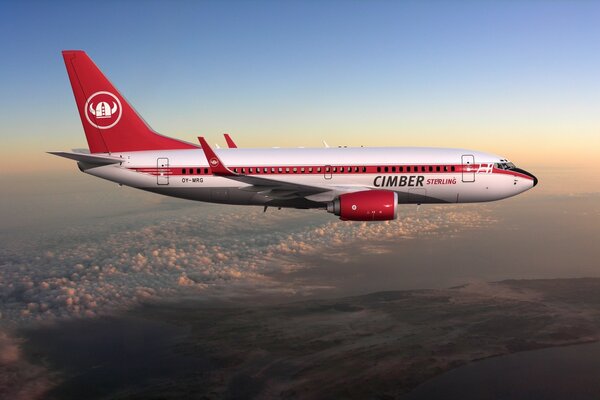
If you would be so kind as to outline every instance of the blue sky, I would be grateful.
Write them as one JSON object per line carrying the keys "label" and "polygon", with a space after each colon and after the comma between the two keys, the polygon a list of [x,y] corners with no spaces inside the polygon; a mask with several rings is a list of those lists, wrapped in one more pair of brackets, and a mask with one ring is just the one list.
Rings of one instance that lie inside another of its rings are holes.
{"label": "blue sky", "polygon": [[335,144],[406,145],[431,145],[475,148],[522,158],[533,148],[535,163],[567,153],[569,159],[589,159],[593,154],[589,148],[600,145],[600,78],[600,3],[588,1],[390,2],[325,1],[287,2],[24,2],[0,3],[0,49],[3,55],[0,65],[0,136],[6,148],[21,156],[34,149],[37,158],[44,150],[86,147],[60,53],[64,49],[84,49],[157,131],[192,141],[200,133],[218,140],[221,133],[229,131],[244,146],[294,145],[318,146],[323,138]]}

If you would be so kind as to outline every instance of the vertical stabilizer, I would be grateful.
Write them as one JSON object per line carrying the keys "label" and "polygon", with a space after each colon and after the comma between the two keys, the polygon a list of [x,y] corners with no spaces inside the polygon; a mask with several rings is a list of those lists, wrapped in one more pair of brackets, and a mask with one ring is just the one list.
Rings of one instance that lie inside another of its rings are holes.
{"label": "vertical stabilizer", "polygon": [[195,145],[160,135],[153,131],[137,113],[127,101],[116,89],[87,55],[84,51],[70,50],[62,52],[80,116],[91,153],[103,153],[148,150],[164,150],[198,148]]}

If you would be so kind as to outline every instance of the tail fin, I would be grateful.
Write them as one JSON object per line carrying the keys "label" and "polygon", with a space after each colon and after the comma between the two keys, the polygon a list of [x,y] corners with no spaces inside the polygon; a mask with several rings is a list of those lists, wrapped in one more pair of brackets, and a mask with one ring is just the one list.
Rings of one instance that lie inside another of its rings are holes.
{"label": "tail fin", "polygon": [[198,148],[195,145],[160,135],[153,131],[129,104],[126,100],[116,89],[87,55],[84,51],[62,51],[63,56],[83,126],[91,153],[106,153],[127,151],[181,149]]}

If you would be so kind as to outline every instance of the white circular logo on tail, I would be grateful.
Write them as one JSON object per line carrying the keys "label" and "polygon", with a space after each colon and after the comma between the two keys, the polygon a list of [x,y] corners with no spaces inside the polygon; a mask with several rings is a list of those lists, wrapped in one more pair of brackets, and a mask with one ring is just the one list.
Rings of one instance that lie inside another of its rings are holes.
{"label": "white circular logo on tail", "polygon": [[120,101],[114,94],[104,91],[100,91],[91,95],[87,100],[85,104],[85,114],[88,121],[94,127],[101,129],[109,129],[116,125],[119,121],[122,115],[122,109]]}
{"label": "white circular logo on tail", "polygon": [[214,158],[211,158],[210,161],[211,166],[216,167],[219,163],[218,159]]}

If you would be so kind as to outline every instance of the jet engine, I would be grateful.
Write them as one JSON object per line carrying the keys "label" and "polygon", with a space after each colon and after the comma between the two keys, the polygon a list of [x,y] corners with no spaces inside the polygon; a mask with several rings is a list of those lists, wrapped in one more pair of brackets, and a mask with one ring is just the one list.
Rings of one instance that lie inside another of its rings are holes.
{"label": "jet engine", "polygon": [[368,190],[364,191],[343,194],[327,205],[327,211],[341,217],[340,220],[363,221],[379,221],[396,219],[397,213],[398,196],[396,192],[384,190]]}

